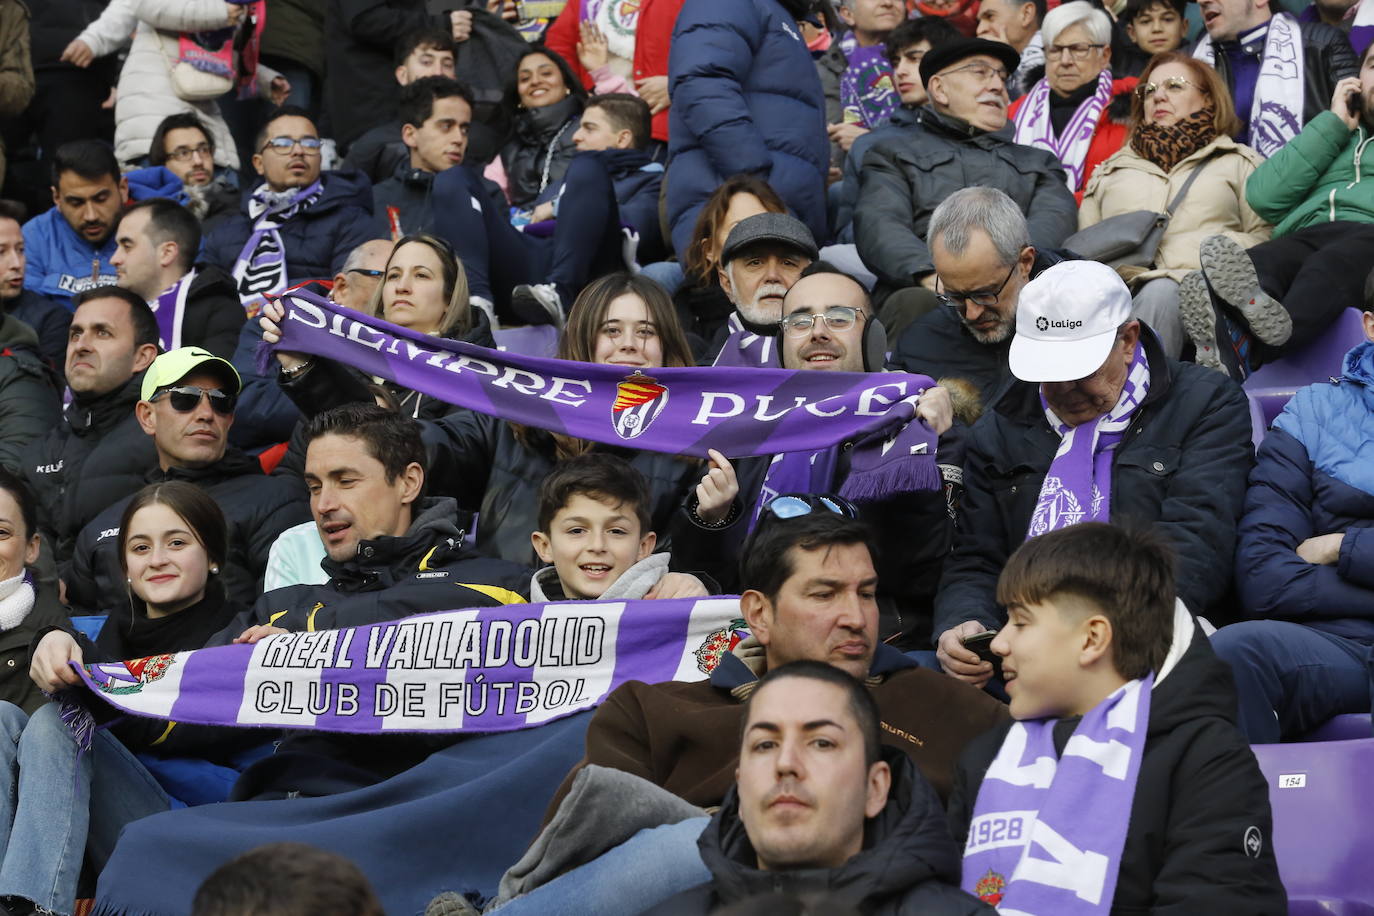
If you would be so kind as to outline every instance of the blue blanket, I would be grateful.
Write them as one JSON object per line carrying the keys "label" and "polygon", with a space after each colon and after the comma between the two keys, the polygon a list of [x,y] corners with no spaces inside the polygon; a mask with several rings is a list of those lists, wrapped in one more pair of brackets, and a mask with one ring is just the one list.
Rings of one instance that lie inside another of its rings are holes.
{"label": "blue blanket", "polygon": [[581,759],[590,712],[583,712],[534,729],[471,738],[434,754],[416,767],[375,786],[328,797],[230,803],[171,811],[126,826],[114,853],[98,882],[96,916],[183,916],[188,913],[197,887],[214,869],[236,855],[268,842],[299,841],[334,851],[356,862],[373,884],[389,916],[419,915],[434,896],[443,890],[478,891],[484,898],[495,895],[501,874],[518,859],[536,835],[549,800],[570,769]]}

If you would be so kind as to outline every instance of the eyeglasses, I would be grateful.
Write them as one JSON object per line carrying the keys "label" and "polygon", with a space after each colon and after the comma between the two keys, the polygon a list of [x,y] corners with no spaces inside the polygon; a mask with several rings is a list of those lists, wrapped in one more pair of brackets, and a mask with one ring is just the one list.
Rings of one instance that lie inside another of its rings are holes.
{"label": "eyeglasses", "polygon": [[986,83],[991,81],[993,77],[1005,84],[1009,77],[1009,71],[1005,68],[989,66],[983,63],[976,62],[944,71],[938,75],[942,76],[960,72],[968,72],[980,81]]}
{"label": "eyeglasses", "polygon": [[1060,59],[1065,52],[1069,53],[1074,60],[1081,61],[1087,58],[1090,52],[1104,48],[1104,44],[1076,43],[1068,45],[1052,45],[1045,49],[1046,59]]}
{"label": "eyeglasses", "polygon": [[260,151],[265,151],[270,148],[276,152],[284,155],[290,153],[296,145],[300,146],[305,155],[311,155],[319,152],[323,141],[317,137],[309,137],[295,138],[284,136],[278,136],[268,139]]}
{"label": "eyeglasses", "polygon": [[837,332],[846,331],[855,325],[861,312],[858,308],[843,306],[831,306],[822,313],[816,314],[797,312],[785,317],[778,323],[789,336],[800,337],[810,332],[817,320],[821,321],[827,329]]}
{"label": "eyeglasses", "polygon": [[1020,263],[1019,257],[1012,265],[1004,279],[994,291],[985,291],[966,293],[947,289],[936,296],[938,302],[942,305],[953,310],[962,317],[966,317],[967,303],[971,302],[983,309],[991,308],[996,305],[1001,294]]}
{"label": "eyeglasses", "polygon": [[209,144],[204,142],[194,147],[177,147],[166,154],[169,160],[180,162],[186,161],[197,155],[208,158],[214,153]]}
{"label": "eyeglasses", "polygon": [[356,268],[351,268],[344,271],[346,273],[356,273],[371,278],[380,278],[383,274],[383,270]]}
{"label": "eyeglasses", "polygon": [[201,402],[203,396],[209,397],[210,405],[215,413],[224,416],[232,414],[236,405],[237,396],[218,389],[204,389],[194,386],[180,386],[161,389],[149,399],[150,403],[156,402],[165,394],[171,407],[179,413],[188,413],[197,409]]}
{"label": "eyeglasses", "polygon": [[1158,84],[1151,82],[1137,85],[1136,92],[1142,100],[1149,99],[1161,88],[1170,96],[1180,95],[1188,87],[1198,88],[1196,84],[1184,78],[1175,76],[1163,80]]}
{"label": "eyeglasses", "polygon": [[846,518],[854,519],[858,518],[858,510],[852,503],[840,496],[827,494],[823,495],[794,493],[777,496],[764,505],[764,510],[775,518],[783,520],[800,517],[819,511],[827,511]]}

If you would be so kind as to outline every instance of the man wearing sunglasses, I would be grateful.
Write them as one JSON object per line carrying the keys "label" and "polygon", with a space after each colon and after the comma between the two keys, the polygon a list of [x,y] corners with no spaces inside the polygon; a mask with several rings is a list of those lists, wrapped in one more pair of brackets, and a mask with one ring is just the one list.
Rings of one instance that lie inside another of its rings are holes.
{"label": "man wearing sunglasses", "polygon": [[[878,705],[883,743],[906,754],[943,800],[948,795],[955,761],[970,740],[1009,717],[1005,707],[988,696],[926,668],[878,640],[874,532],[853,517],[855,508],[837,497],[787,493],[771,502],[740,555],[741,617],[753,640],[716,660],[707,679],[649,684],[631,681],[612,692],[594,714],[585,736],[585,759],[567,776],[549,808],[546,831],[537,844],[548,848],[561,831],[573,830],[601,847],[578,849],[578,862],[606,854],[506,905],[513,916],[554,911],[554,904],[577,899],[583,912],[632,913],[618,897],[630,891],[644,912],[668,896],[709,879],[695,845],[707,820],[653,791],[650,782],[695,807],[719,807],[734,782],[748,700],[764,674],[794,661],[823,662],[861,681]],[[645,801],[638,815],[577,804],[569,791],[588,764],[623,772],[616,784],[620,800],[637,797]],[[569,824],[577,817],[589,818],[590,823]]]}
{"label": "man wearing sunglasses", "polygon": [[232,274],[248,317],[255,316],[266,296],[279,295],[293,284],[335,275],[352,249],[375,236],[370,184],[362,174],[353,170],[321,173],[321,141],[314,123],[303,109],[286,105],[272,112],[257,137],[252,165],[262,180],[243,196],[241,209],[212,228],[205,242],[205,259]]}
{"label": "man wearing sunglasses", "polygon": [[186,345],[202,347],[221,357],[230,357],[236,346],[245,319],[231,278],[219,268],[210,265],[194,267],[201,240],[201,226],[188,209],[167,198],[151,198],[135,204],[125,211],[115,228],[116,250],[111,260],[119,279],[117,284],[136,293],[147,301],[159,323],[159,347],[165,351]]}
{"label": "man wearing sunglasses", "polygon": [[1032,245],[1044,250],[1056,247],[1077,228],[1077,207],[1059,160],[1048,150],[1016,144],[1002,128],[1008,123],[1007,80],[1018,64],[1019,55],[1009,44],[981,39],[966,39],[936,46],[921,60],[920,71],[929,99],[922,130],[876,141],[865,156],[853,225],[859,255],[880,280],[874,299],[882,302],[894,289],[925,288],[909,309],[933,310],[936,276],[927,234],[932,213],[950,194],[964,187],[983,186],[1004,190],[1025,216]]}
{"label": "man wearing sunglasses", "polygon": [[[230,600],[249,607],[258,597],[270,547],[281,531],[310,519],[307,493],[300,480],[290,475],[265,476],[257,460],[228,445],[228,431],[233,422],[241,380],[231,364],[200,347],[185,347],[159,355],[144,375],[135,415],[144,434],[151,439],[157,454],[157,465],[147,473],[146,483],[180,480],[199,486],[218,503],[228,524],[230,552],[220,574]],[[124,590],[116,546],[119,521],[127,500],[120,500],[107,508],[80,532],[71,568],[64,574],[68,599],[73,607],[103,612]]]}

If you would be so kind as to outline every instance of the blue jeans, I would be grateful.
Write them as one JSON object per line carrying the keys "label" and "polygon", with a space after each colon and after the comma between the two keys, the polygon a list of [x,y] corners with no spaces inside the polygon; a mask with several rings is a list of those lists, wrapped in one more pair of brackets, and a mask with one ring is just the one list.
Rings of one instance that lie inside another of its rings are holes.
{"label": "blue jeans", "polygon": [[83,860],[87,855],[98,868],[109,858],[121,829],[132,821],[170,808],[171,801],[152,776],[117,739],[104,730],[97,732],[91,752],[79,756],[72,733],[59,717],[60,706],[49,702],[28,717],[14,704],[0,703],[0,896],[17,896],[60,913],[71,913]]}
{"label": "blue jeans", "polygon": [[1239,700],[1239,727],[1252,744],[1271,743],[1305,734],[1336,714],[1371,712],[1370,646],[1310,627],[1283,621],[1248,621],[1220,628],[1210,639],[1215,653],[1232,667]]}
{"label": "blue jeans", "polygon": [[658,283],[667,291],[671,298],[685,282],[685,273],[681,263],[673,261],[661,261],[643,265],[642,274]]}
{"label": "blue jeans", "polygon": [[587,864],[568,872],[527,894],[496,908],[500,916],[635,916],[685,890],[711,880],[711,875],[700,859],[696,841],[709,821],[705,816],[670,825],[646,829]]}

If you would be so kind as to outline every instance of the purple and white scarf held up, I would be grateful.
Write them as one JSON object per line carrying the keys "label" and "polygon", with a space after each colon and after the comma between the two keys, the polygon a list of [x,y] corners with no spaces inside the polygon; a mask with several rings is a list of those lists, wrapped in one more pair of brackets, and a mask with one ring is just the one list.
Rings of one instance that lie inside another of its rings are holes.
{"label": "purple and white scarf held up", "polygon": [[1046,79],[1042,79],[1031,88],[1015,117],[1015,141],[1020,144],[1034,146],[1052,152],[1065,168],[1069,191],[1077,191],[1083,182],[1088,152],[1094,135],[1103,113],[1111,101],[1113,78],[1109,68],[1104,68],[1099,75],[1095,92],[1076,109],[1060,135],[1056,136],[1051,118],[1050,103],[1051,90]]}
{"label": "purple and white scarf held up", "polygon": [[1029,538],[1086,521],[1109,521],[1110,515],[1112,468],[1115,451],[1149,389],[1150,371],[1142,346],[1137,343],[1122,391],[1113,409],[1096,420],[1073,427],[1063,423],[1040,394],[1049,426],[1062,437],[1060,446],[1046,474],[1027,534]]}

